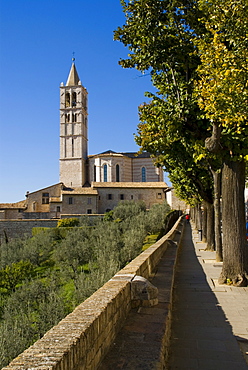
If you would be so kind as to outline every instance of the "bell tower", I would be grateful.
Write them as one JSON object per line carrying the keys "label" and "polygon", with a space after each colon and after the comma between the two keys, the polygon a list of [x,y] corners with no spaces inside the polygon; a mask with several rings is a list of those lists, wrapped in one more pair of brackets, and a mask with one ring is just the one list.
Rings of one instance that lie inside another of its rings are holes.
{"label": "bell tower", "polygon": [[80,187],[84,185],[86,181],[86,163],[88,152],[87,116],[88,116],[87,90],[83,87],[78,75],[73,58],[72,60],[72,64],[66,84],[61,83],[60,88],[60,182],[64,182],[65,186]]}

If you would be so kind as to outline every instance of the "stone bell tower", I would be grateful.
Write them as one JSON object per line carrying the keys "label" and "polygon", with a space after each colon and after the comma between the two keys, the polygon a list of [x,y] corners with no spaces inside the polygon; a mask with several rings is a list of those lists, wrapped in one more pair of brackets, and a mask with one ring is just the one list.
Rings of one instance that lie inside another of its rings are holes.
{"label": "stone bell tower", "polygon": [[65,186],[80,187],[84,185],[86,181],[86,163],[88,152],[88,146],[87,119],[88,113],[87,94],[88,96],[87,90],[83,87],[78,75],[73,58],[72,64],[66,84],[61,83],[60,88],[60,182],[64,182]]}

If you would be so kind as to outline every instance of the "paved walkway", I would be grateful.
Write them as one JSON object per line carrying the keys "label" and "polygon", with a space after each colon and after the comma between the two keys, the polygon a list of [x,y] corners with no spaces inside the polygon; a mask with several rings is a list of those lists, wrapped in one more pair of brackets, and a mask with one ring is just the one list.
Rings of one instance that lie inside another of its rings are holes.
{"label": "paved walkway", "polygon": [[218,285],[218,280],[222,263],[215,263],[215,252],[204,251],[206,244],[198,242],[198,235],[196,231],[191,231],[192,225],[187,224],[185,230],[178,262],[174,290],[174,302],[172,326],[172,336],[168,368],[172,370],[176,369],[225,370],[248,370],[248,287],[242,288]]}
{"label": "paved walkway", "polygon": [[[223,285],[219,286],[217,282],[221,269],[221,263],[215,263],[215,252],[205,251],[206,245],[198,242],[198,233],[192,230],[192,225],[186,223],[182,239],[182,245],[178,259],[174,288],[174,300],[172,312],[172,331],[169,351],[170,355],[166,369],[173,370],[196,370],[248,370],[248,359],[246,364],[245,358],[248,351],[248,288],[236,288]],[[158,269],[152,283],[159,288],[159,302],[157,306],[132,309],[122,329],[105,359],[98,369],[102,370],[150,370],[161,369],[161,354],[168,344],[164,335],[167,331],[170,308],[170,286],[173,280],[173,272],[176,249],[172,244],[167,249],[158,266]]]}

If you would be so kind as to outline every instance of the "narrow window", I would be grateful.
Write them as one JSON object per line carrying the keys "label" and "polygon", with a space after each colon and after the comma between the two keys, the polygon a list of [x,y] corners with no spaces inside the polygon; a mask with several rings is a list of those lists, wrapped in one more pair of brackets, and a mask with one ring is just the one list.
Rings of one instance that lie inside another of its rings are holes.
{"label": "narrow window", "polygon": [[133,195],[131,195],[131,200],[133,200]]}
{"label": "narrow window", "polygon": [[93,181],[97,182],[96,181],[96,167],[94,164],[94,168]]}
{"label": "narrow window", "polygon": [[74,157],[74,140],[72,137],[72,157]]}
{"label": "narrow window", "polygon": [[119,164],[117,164],[116,167],[116,182],[119,182],[120,180],[120,171]]}
{"label": "narrow window", "polygon": [[120,194],[120,200],[124,200],[124,194]]}
{"label": "narrow window", "polygon": [[146,182],[146,168],[144,167],[142,167],[142,182]]}
{"label": "narrow window", "polygon": [[73,92],[72,95],[72,107],[76,107],[76,92]]}
{"label": "narrow window", "polygon": [[66,109],[68,107],[70,107],[70,93],[66,93],[65,100],[65,105]]}
{"label": "narrow window", "polygon": [[104,173],[104,182],[107,182],[107,165],[106,163],[103,167]]}
{"label": "narrow window", "polygon": [[65,137],[64,146],[64,156],[66,159],[67,155],[67,141]]}
{"label": "narrow window", "polygon": [[73,197],[69,197],[68,200],[68,202],[71,206],[73,203]]}
{"label": "narrow window", "polygon": [[112,200],[113,199],[112,194],[108,194],[107,197],[108,200]]}
{"label": "narrow window", "polygon": [[57,212],[60,212],[60,206],[57,206]]}

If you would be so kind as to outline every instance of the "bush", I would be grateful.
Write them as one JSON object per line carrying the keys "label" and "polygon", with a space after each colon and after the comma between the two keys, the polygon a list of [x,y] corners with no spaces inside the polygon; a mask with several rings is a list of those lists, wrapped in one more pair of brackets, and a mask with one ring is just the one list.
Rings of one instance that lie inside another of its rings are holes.
{"label": "bush", "polygon": [[58,222],[57,227],[72,227],[79,226],[80,220],[77,218],[67,218],[63,219],[60,219]]}

